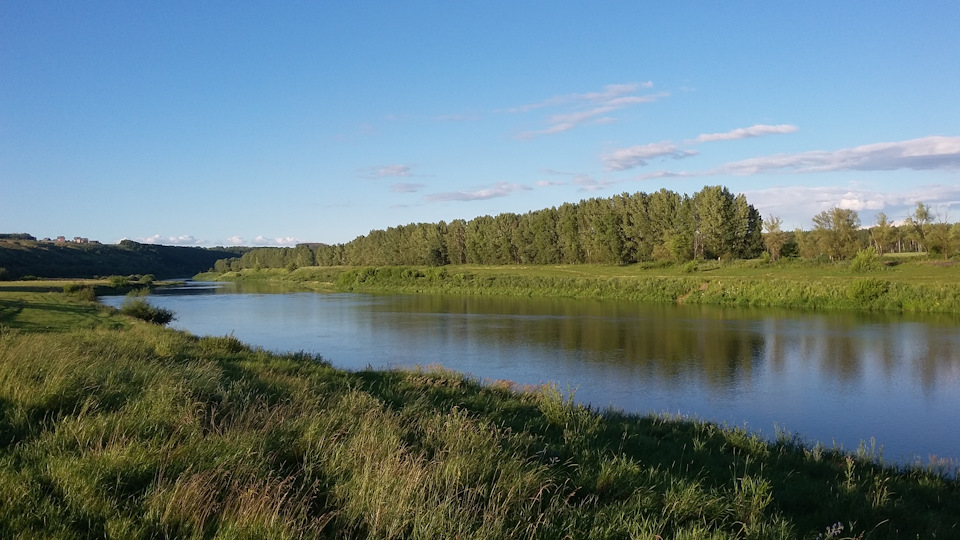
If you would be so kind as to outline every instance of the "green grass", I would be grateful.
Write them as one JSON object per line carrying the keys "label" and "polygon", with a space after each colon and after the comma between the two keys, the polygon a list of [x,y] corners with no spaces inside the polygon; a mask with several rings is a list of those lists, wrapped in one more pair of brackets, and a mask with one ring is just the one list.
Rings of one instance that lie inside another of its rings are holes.
{"label": "green grass", "polygon": [[[638,416],[583,407],[553,386],[519,388],[506,381],[479,381],[435,367],[401,371],[345,372],[305,354],[278,355],[248,347],[231,336],[202,338],[144,323],[123,321],[124,327],[36,333],[28,326],[0,330],[0,537],[248,538],[814,538],[841,522],[845,538],[948,538],[960,532],[960,485],[935,464],[928,468],[892,468],[866,446],[855,453],[805,445],[799,437],[783,433],[772,443],[743,429],[666,416]],[[64,297],[60,304],[88,307],[82,301]]]}
{"label": "green grass", "polygon": [[[72,281],[0,282],[0,327],[8,327],[30,332],[61,332],[78,329],[111,328],[125,327],[126,322],[112,315],[111,310],[96,303],[93,288],[101,282],[92,280],[70,280]],[[77,287],[76,293],[67,295],[60,292],[69,287]]]}
{"label": "green grass", "polygon": [[265,282],[282,282],[319,290],[338,291],[400,293],[438,293],[610,299],[644,302],[824,310],[829,309],[934,313],[960,313],[960,266],[948,261],[901,257],[884,259],[884,263],[878,271],[856,272],[847,264],[825,264],[803,261],[787,261],[772,264],[761,260],[726,263],[707,261],[680,266],[636,265],[622,267],[587,265],[527,266],[371,267],[307,267],[291,271],[280,269],[248,270],[220,275],[205,274],[204,278]]}

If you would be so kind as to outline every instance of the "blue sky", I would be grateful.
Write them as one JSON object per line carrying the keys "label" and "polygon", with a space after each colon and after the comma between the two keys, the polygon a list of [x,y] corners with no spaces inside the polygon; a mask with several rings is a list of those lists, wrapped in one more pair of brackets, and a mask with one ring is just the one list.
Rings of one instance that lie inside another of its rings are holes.
{"label": "blue sky", "polygon": [[878,210],[899,221],[921,200],[948,222],[960,221],[960,7],[955,1],[795,2],[470,2],[213,2],[67,2],[6,0],[0,6],[0,232],[26,232],[39,236],[84,236],[110,244],[125,238],[146,242],[198,245],[285,245],[300,242],[343,242],[387,226],[535,210],[581,199],[663,189],[692,194],[706,185],[724,185],[787,226],[809,228],[814,214],[836,206],[857,210],[865,226],[874,223]]}

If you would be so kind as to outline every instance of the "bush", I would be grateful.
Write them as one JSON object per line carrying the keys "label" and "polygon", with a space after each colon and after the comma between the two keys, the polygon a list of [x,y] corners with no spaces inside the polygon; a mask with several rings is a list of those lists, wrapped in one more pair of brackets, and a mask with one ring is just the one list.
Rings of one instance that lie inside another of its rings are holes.
{"label": "bush", "polygon": [[871,248],[860,250],[850,264],[850,270],[855,273],[865,273],[876,272],[882,269],[883,265],[875,249]]}
{"label": "bush", "polygon": [[848,297],[856,301],[863,303],[867,303],[875,301],[888,292],[890,284],[886,281],[877,279],[861,279],[850,284],[847,291]]}
{"label": "bush", "polygon": [[175,319],[174,313],[170,310],[153,306],[140,296],[134,295],[129,295],[122,304],[120,309],[121,313],[155,324],[164,325]]}
{"label": "bush", "polygon": [[123,276],[116,275],[108,277],[108,282],[111,287],[118,288],[126,287],[130,285],[130,278]]}
{"label": "bush", "polygon": [[81,283],[69,283],[63,286],[63,292],[67,294],[86,301],[96,301],[96,294],[93,286]]}

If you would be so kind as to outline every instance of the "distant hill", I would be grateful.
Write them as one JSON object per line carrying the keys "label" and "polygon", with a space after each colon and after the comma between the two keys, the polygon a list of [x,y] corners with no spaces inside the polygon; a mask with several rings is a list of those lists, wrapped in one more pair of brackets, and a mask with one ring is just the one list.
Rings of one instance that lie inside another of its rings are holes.
{"label": "distant hill", "polygon": [[0,270],[0,279],[17,279],[29,276],[45,278],[85,278],[115,275],[152,274],[159,278],[188,277],[211,268],[218,259],[236,257],[241,250],[234,248],[205,248],[142,244],[126,239],[115,245],[95,243],[51,242],[7,238],[0,240]]}

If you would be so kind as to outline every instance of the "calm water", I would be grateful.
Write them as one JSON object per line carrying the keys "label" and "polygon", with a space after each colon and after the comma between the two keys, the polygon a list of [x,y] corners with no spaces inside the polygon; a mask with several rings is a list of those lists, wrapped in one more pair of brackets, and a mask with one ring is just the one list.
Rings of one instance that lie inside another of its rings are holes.
{"label": "calm water", "polygon": [[[247,286],[195,283],[185,288],[168,290],[150,297],[150,303],[174,310],[178,318],[172,326],[200,335],[234,335],[245,342],[276,351],[309,351],[345,369],[382,368],[437,364],[484,379],[506,379],[523,384],[553,382],[563,390],[576,390],[576,400],[637,413],[670,412],[738,425],[773,437],[776,427],[800,434],[804,439],[856,449],[860,442],[875,439],[887,461],[928,463],[931,456],[960,459],[960,318],[926,317],[641,305],[619,302],[474,297],[291,293]],[[105,298],[103,302],[118,306],[123,298]]]}

